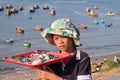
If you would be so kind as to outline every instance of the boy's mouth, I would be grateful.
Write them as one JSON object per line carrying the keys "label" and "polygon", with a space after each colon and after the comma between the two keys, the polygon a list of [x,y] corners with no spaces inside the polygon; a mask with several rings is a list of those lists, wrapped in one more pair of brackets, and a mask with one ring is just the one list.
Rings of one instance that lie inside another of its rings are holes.
{"label": "boy's mouth", "polygon": [[61,49],[66,47],[63,45],[60,46]]}

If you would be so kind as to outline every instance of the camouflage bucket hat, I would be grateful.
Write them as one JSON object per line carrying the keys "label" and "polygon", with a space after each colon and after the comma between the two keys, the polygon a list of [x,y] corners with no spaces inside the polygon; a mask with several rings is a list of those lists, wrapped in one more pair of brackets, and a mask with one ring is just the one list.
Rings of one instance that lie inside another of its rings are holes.
{"label": "camouflage bucket hat", "polygon": [[46,41],[51,44],[54,45],[53,39],[51,35],[52,34],[60,35],[61,36],[74,38],[73,39],[76,47],[80,46],[80,41],[79,37],[80,35],[78,29],[72,24],[71,19],[65,18],[62,19],[60,19],[56,20],[52,23],[50,28],[48,28],[42,32],[41,33],[41,34]]}

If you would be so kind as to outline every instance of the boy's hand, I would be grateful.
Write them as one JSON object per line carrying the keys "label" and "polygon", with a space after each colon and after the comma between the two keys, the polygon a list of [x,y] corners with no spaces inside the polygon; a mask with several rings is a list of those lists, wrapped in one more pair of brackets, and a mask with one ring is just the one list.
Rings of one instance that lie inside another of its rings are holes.
{"label": "boy's hand", "polygon": [[38,72],[40,76],[41,80],[63,80],[63,79],[55,74],[54,73],[49,67],[45,66],[40,68],[39,67]]}

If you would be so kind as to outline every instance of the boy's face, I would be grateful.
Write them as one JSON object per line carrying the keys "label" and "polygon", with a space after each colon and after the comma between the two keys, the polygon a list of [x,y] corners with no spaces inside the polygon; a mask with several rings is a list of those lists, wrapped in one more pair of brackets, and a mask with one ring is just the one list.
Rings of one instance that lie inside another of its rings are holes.
{"label": "boy's face", "polygon": [[73,48],[73,39],[71,38],[61,36],[57,35],[53,35],[53,40],[56,46],[57,47],[62,51],[67,51],[72,48]]}

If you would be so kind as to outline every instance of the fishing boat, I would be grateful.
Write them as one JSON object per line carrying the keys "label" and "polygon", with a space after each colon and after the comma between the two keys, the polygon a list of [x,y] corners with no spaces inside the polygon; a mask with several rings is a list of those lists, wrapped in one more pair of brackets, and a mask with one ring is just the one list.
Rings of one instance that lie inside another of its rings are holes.
{"label": "fishing boat", "polygon": [[55,15],[56,13],[56,11],[53,7],[50,11],[50,15]]}
{"label": "fishing boat", "polygon": [[18,11],[22,11],[23,10],[23,6],[21,4],[18,8]]}
{"label": "fishing boat", "polygon": [[93,7],[92,11],[88,6],[86,9],[86,13],[87,11],[88,16],[97,17],[99,16],[97,15],[99,15],[97,11],[99,9],[97,6]]}
{"label": "fishing boat", "polygon": [[92,11],[91,10],[88,6],[86,9],[87,14],[88,13]]}
{"label": "fishing boat", "polygon": [[113,24],[112,23],[108,24],[110,23],[106,23],[105,22],[104,27],[111,27]]}
{"label": "fishing boat", "polygon": [[89,27],[83,24],[78,24],[78,27],[81,29],[87,29]]}
{"label": "fishing boat", "polygon": [[5,42],[9,44],[13,43],[14,42],[13,39],[6,39]]}
{"label": "fishing boat", "polygon": [[93,25],[94,24],[95,25],[99,25],[99,22],[98,21],[94,21]]}
{"label": "fishing boat", "polygon": [[94,17],[98,17],[98,13],[88,13],[88,15]]}
{"label": "fishing boat", "polygon": [[43,7],[43,10],[48,10],[49,9],[48,5],[43,5],[42,9]]}
{"label": "fishing boat", "polygon": [[30,12],[28,13],[32,13],[36,11],[35,10],[32,6],[28,11]]}
{"label": "fishing boat", "polygon": [[16,28],[16,33],[24,33],[24,30],[19,27]]}
{"label": "fishing boat", "polygon": [[3,11],[4,10],[3,6],[0,6],[0,11]]}
{"label": "fishing boat", "polygon": [[33,5],[32,7],[35,9],[39,9],[40,8],[39,5]]}
{"label": "fishing boat", "polygon": [[114,16],[115,14],[110,11],[105,14],[107,16]]}
{"label": "fishing boat", "polygon": [[43,28],[38,26],[35,26],[34,29],[39,31],[43,31]]}
{"label": "fishing boat", "polygon": [[13,5],[12,4],[8,4],[6,7],[6,9],[12,9],[13,7]]}
{"label": "fishing boat", "polygon": [[11,15],[11,11],[9,10],[8,9],[5,13],[6,16],[10,16]]}
{"label": "fishing boat", "polygon": [[24,48],[30,48],[31,47],[31,43],[27,42],[24,42],[23,44]]}
{"label": "fishing boat", "polygon": [[100,22],[98,23],[104,24],[106,22],[104,20],[100,20]]}
{"label": "fishing boat", "polygon": [[120,11],[116,13],[118,14],[119,15],[120,15]]}

